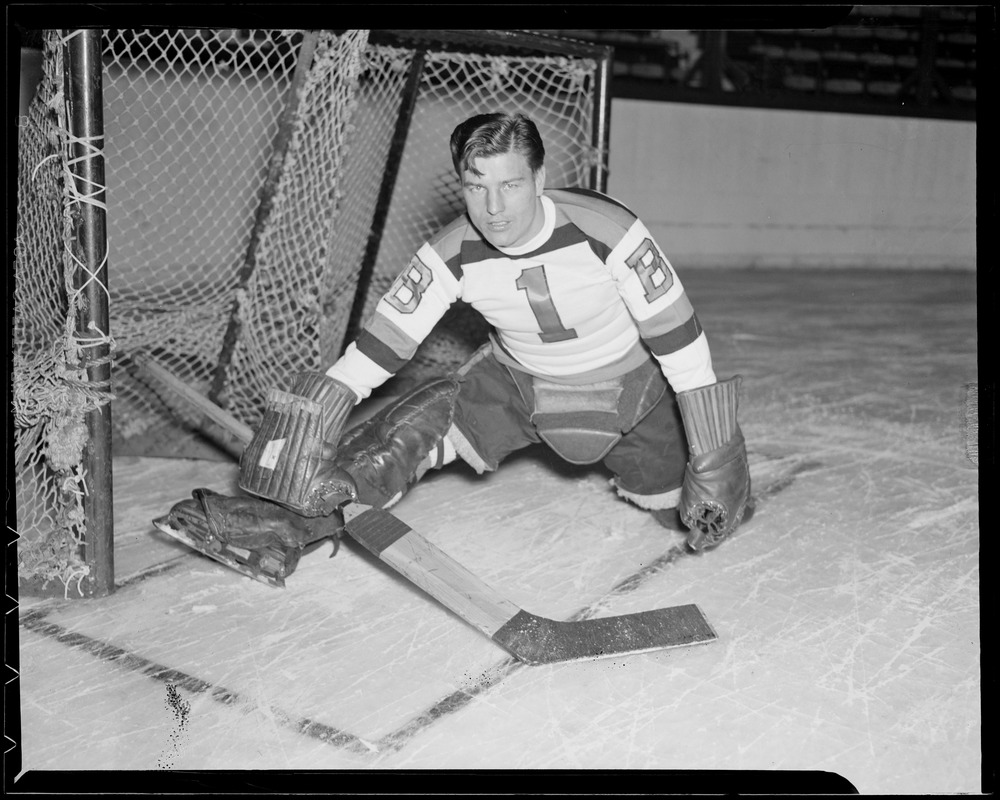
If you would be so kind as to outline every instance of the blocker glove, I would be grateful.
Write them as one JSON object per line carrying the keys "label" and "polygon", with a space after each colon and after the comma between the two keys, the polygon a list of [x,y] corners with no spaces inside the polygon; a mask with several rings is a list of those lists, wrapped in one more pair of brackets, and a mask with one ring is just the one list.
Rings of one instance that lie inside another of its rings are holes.
{"label": "blocker glove", "polygon": [[745,441],[737,421],[738,400],[742,377],[736,376],[730,380],[679,393],[677,397],[691,454],[682,487],[679,508],[681,520],[690,530],[688,544],[695,551],[713,549],[733,533],[740,523],[752,515],[754,502],[750,495],[751,485]]}
{"label": "blocker glove", "polygon": [[307,372],[297,375],[289,392],[271,388],[261,423],[241,457],[239,486],[247,492],[278,503],[303,516],[312,517],[329,515],[344,502],[357,497],[353,479],[336,464],[337,445],[348,415],[359,398],[347,385],[318,372]]}
{"label": "blocker glove", "polygon": [[344,434],[339,441],[336,463],[354,482],[357,501],[385,509],[396,503],[427,470],[438,463],[443,455],[441,443],[452,423],[455,401],[459,388],[459,382],[450,376],[426,381],[399,399],[389,404],[372,417]]}

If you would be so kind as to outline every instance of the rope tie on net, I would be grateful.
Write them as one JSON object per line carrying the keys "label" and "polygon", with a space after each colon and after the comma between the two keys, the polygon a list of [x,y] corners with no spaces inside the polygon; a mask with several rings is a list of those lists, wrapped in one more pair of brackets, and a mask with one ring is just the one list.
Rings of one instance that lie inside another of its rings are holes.
{"label": "rope tie on net", "polygon": [[[84,261],[72,247],[67,247],[67,255],[71,265],[66,271],[66,287],[70,300],[71,312],[66,319],[67,366],[81,370],[112,363],[115,344],[109,331],[102,331],[93,319],[87,323],[87,332],[78,332],[74,312],[83,305],[83,299],[90,285],[98,286],[110,305],[110,292],[100,276],[109,261],[106,247],[99,263],[93,268]],[[80,154],[66,159],[64,166],[65,178],[65,201],[66,213],[71,216],[74,210],[85,205],[107,212],[107,204],[102,200],[106,187],[80,173],[77,168],[88,160],[102,157],[104,136],[100,134],[88,137],[77,136],[68,131],[63,132],[66,153],[71,153],[79,146]],[[92,403],[100,406],[112,400],[110,379],[98,381],[79,379],[63,374],[63,380],[81,392]],[[76,275],[84,276],[77,286],[75,280]],[[107,355],[98,355],[105,346]]]}
{"label": "rope tie on net", "polygon": [[60,44],[65,45],[69,43],[73,39],[79,36],[82,36],[84,32],[84,29],[75,29],[69,31],[66,35],[60,37]]}
{"label": "rope tie on net", "polygon": [[59,157],[60,153],[54,153],[41,159],[38,163],[34,168],[32,172],[31,179],[33,183],[37,179],[37,175],[42,166],[48,162]]}

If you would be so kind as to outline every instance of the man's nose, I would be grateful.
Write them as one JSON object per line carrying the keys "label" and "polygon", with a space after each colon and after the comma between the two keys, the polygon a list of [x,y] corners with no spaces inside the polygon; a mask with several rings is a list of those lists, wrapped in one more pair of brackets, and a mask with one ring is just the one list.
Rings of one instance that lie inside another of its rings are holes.
{"label": "man's nose", "polygon": [[489,214],[494,215],[501,213],[504,209],[504,205],[501,193],[498,191],[489,191],[487,198],[487,210]]}

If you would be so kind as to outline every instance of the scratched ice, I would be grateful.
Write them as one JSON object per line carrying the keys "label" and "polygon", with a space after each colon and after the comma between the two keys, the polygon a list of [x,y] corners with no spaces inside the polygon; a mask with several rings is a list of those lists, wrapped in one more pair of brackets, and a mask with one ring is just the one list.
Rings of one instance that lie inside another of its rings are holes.
{"label": "scratched ice", "polygon": [[[26,769],[431,769],[454,768],[827,770],[843,776],[864,793],[948,793],[981,790],[978,472],[965,453],[964,386],[976,380],[975,276],[960,274],[750,272],[692,274],[686,282],[713,345],[717,372],[744,374],[743,419],[759,506],[755,519],[720,549],[696,558],[640,511],[618,499],[600,471],[555,467],[537,451],[513,458],[499,473],[480,478],[460,466],[428,478],[394,512],[520,607],[553,618],[617,614],[696,602],[720,635],[715,644],[574,664],[527,668],[400,576],[348,542],[332,560],[326,547],[304,558],[284,591],[262,586],[163,539],[147,522],[198,484],[223,489],[235,474],[232,464],[145,459],[128,463],[116,484],[116,515],[123,521],[123,588],[104,601],[33,603],[21,611],[21,708]],[[124,580],[158,566],[165,570],[131,582]],[[183,729],[174,710],[187,709]]]}

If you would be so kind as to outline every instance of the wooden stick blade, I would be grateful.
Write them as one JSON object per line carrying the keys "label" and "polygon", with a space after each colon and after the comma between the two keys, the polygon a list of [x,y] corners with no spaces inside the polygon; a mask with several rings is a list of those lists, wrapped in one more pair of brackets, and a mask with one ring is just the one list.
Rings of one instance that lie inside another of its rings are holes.
{"label": "wooden stick blade", "polygon": [[563,622],[547,619],[522,611],[491,637],[495,642],[520,660],[531,665],[547,664],[623,656],[711,642],[719,638],[697,605],[691,604],[611,617]]}

